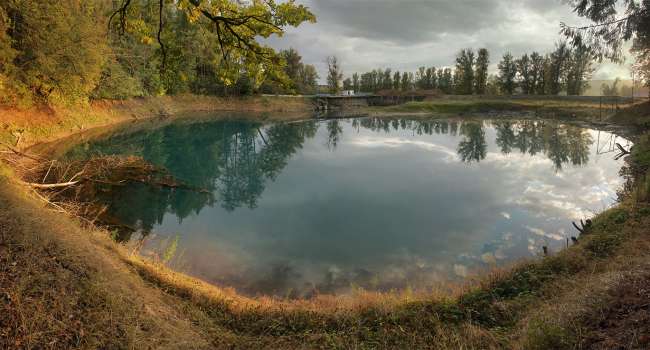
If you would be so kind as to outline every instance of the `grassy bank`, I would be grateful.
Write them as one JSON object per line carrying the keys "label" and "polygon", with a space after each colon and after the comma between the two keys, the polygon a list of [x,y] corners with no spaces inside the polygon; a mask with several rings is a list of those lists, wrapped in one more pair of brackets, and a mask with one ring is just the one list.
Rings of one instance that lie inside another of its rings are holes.
{"label": "grassy bank", "polygon": [[24,148],[40,142],[46,142],[92,128],[116,124],[121,122],[158,117],[172,117],[190,113],[239,112],[273,113],[274,118],[285,118],[290,119],[303,118],[314,110],[310,100],[300,97],[279,97],[271,96],[222,98],[216,97],[189,95],[171,96],[152,97],[122,101],[97,101],[88,105],[62,108],[48,108],[42,107],[29,110],[21,110],[0,106],[0,142]]}
{"label": "grassy bank", "polygon": [[538,117],[572,117],[590,121],[605,121],[613,117],[622,108],[630,108],[631,102],[621,100],[619,104],[614,100],[605,99],[602,103],[598,98],[589,99],[553,98],[522,98],[510,99],[493,97],[473,98],[450,97],[443,98],[434,98],[420,102],[411,102],[400,105],[385,107],[373,107],[368,109],[369,113],[376,116],[391,115],[430,115],[487,114],[520,113],[524,112]]}
{"label": "grassy bank", "polygon": [[[644,177],[650,166],[650,137],[642,136],[635,140],[629,173],[638,179],[628,189],[625,200],[616,207],[594,217],[592,225],[571,248],[552,256],[496,272],[477,283],[460,288],[454,295],[377,294],[360,291],[350,296],[319,296],[312,300],[293,301],[263,298],[251,299],[172,271],[158,263],[143,260],[109,239],[108,233],[92,228],[82,228],[79,220],[48,209],[25,188],[17,184],[9,169],[0,172],[0,348],[296,348],[416,348],[515,349],[612,348],[622,344],[643,348],[650,346],[650,309],[647,304],[647,286],[650,282],[650,209],[646,204],[650,187]],[[641,125],[642,112],[636,120]]]}

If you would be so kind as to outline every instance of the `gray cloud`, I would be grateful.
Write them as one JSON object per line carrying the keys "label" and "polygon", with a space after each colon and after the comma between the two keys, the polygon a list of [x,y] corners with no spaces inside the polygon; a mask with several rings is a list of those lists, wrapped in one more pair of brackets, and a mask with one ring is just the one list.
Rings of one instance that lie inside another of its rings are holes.
{"label": "gray cloud", "polygon": [[[560,38],[559,23],[563,22],[580,24],[585,22],[574,14],[566,3],[560,0],[390,0],[298,0],[314,12],[319,22],[315,24],[305,24],[297,28],[290,28],[283,38],[271,38],[266,42],[277,49],[293,47],[300,52],[305,62],[315,64],[321,75],[325,74],[325,56],[336,55],[341,59],[346,75],[382,67],[413,71],[420,66],[451,66],[458,50],[468,47],[486,47],[490,50],[493,72],[500,57],[507,51],[517,55],[532,51],[549,52]],[[612,64],[603,64],[595,73],[594,78],[605,79],[619,76],[627,79],[627,68]]]}

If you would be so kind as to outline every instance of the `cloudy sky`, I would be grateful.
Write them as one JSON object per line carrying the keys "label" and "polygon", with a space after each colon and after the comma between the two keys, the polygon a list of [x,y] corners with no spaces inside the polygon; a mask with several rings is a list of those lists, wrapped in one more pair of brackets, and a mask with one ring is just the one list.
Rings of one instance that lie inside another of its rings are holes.
{"label": "cloudy sky", "polygon": [[[504,52],[509,51],[516,55],[535,50],[542,52],[552,51],[555,41],[560,40],[559,29],[560,22],[575,24],[584,23],[563,0],[297,0],[297,2],[308,6],[317,17],[318,23],[288,29],[284,37],[269,39],[269,44],[278,49],[295,47],[303,57],[304,62],[316,65],[322,78],[325,76],[325,58],[329,55],[337,55],[342,62],[346,77],[356,71],[361,72],[379,68],[415,71],[419,66],[449,66],[453,64],[455,55],[461,48],[488,48],[491,55],[491,70],[496,71],[496,65]],[[612,79],[618,76],[629,80],[629,58],[623,66],[605,63],[598,66],[594,79]]]}

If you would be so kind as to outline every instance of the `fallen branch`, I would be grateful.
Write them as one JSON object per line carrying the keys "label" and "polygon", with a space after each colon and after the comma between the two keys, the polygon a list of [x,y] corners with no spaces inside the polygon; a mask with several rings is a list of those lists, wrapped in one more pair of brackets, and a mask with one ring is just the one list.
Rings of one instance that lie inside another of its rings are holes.
{"label": "fallen branch", "polygon": [[630,152],[628,151],[618,143],[616,143],[616,145],[619,149],[621,153],[625,155],[630,154]]}
{"label": "fallen branch", "polygon": [[50,189],[57,188],[68,187],[76,185],[81,182],[80,180],[78,181],[73,181],[61,183],[48,184],[30,183],[26,182],[22,182],[23,184],[33,188],[44,189]]}

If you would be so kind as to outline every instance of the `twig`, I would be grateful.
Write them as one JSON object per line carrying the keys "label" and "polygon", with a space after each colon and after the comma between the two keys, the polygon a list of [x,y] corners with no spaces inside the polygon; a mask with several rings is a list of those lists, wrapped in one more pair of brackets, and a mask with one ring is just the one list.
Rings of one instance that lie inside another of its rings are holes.
{"label": "twig", "polygon": [[43,201],[52,206],[56,208],[61,212],[64,213],[69,213],[64,208],[50,201],[50,200],[43,196],[39,193],[37,191],[33,190],[33,193]]}
{"label": "twig", "polygon": [[41,182],[44,183],[45,183],[45,181],[51,170],[55,162],[55,160],[52,160],[48,169]]}

